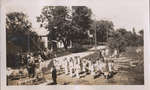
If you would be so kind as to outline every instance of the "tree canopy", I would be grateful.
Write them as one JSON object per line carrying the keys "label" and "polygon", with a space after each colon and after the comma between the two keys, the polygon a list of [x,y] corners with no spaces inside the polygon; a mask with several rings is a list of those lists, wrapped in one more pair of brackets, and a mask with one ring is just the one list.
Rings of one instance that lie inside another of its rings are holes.
{"label": "tree canopy", "polygon": [[42,10],[42,11],[39,17],[37,17],[37,23],[38,21],[41,25],[39,26],[43,27],[49,31],[49,36],[50,40],[54,40],[61,41],[59,40],[63,41],[63,43],[66,50],[67,48],[70,43],[70,41],[78,41],[78,40],[86,37],[86,33],[85,31],[90,28],[90,24],[92,20],[90,19],[91,13],[90,9],[84,6],[77,6],[79,7],[73,6],[70,10],[68,7],[62,6],[45,6]]}
{"label": "tree canopy", "polygon": [[113,33],[111,37],[109,37],[108,44],[108,46],[112,49],[116,49],[120,52],[125,51],[126,47],[133,46],[131,47],[135,47],[143,45],[143,37],[139,35],[138,36],[135,32],[135,29],[133,29],[132,33],[131,31],[127,31],[127,30],[123,28],[120,28],[115,31]]}
{"label": "tree canopy", "polygon": [[8,13],[6,17],[6,30],[7,34],[6,36],[7,42],[6,40],[7,46],[7,62],[8,64],[6,65],[16,65],[12,62],[16,62],[17,61],[13,61],[17,59],[15,58],[17,54],[24,53],[25,53],[29,51],[33,51],[31,52],[38,51],[40,46],[41,48],[43,45],[42,41],[41,43],[37,34],[31,30],[32,28],[32,26],[28,19],[28,18],[25,13],[19,12],[10,12],[12,13]]}
{"label": "tree canopy", "polygon": [[93,34],[94,33],[96,32],[94,31],[96,28],[97,37],[96,37],[98,42],[107,42],[108,37],[109,37],[114,29],[114,25],[112,21],[104,20],[100,20],[98,21],[94,21],[92,25]]}

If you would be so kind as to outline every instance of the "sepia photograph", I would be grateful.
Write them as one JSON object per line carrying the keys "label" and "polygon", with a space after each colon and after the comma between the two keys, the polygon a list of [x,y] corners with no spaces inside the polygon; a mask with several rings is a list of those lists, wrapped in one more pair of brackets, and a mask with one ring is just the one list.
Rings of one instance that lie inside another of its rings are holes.
{"label": "sepia photograph", "polygon": [[145,23],[147,22],[145,19],[147,10],[145,6],[146,0],[99,0],[90,2],[86,5],[75,5],[71,4],[57,5],[50,4],[51,0],[37,0],[38,2],[35,0],[4,0],[5,13],[5,17],[6,46],[6,86],[40,85],[46,86],[55,85],[145,85],[144,74],[144,36],[146,27]]}

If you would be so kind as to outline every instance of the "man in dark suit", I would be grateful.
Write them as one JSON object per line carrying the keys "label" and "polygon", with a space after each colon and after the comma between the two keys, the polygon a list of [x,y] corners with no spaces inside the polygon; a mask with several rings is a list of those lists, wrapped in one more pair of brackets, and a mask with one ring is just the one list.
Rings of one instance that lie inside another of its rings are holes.
{"label": "man in dark suit", "polygon": [[53,66],[52,69],[52,75],[53,83],[56,84],[57,84],[57,72],[55,66]]}

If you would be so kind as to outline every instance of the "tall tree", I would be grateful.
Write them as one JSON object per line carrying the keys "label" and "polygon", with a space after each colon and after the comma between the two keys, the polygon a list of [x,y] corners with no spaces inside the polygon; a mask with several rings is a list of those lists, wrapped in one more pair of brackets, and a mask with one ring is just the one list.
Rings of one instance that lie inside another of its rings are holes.
{"label": "tall tree", "polygon": [[14,56],[18,53],[24,52],[28,52],[28,51],[30,47],[30,51],[35,51],[39,50],[37,46],[38,45],[42,44],[39,39],[37,34],[31,30],[32,26],[28,19],[28,18],[24,13],[20,12],[11,12],[13,13],[8,13],[6,17],[6,24],[7,42],[6,40],[7,46],[7,63],[10,63],[6,65],[14,65],[13,61],[14,62],[16,63],[18,62],[14,61],[16,56]]}
{"label": "tall tree", "polygon": [[116,49],[120,52],[124,51],[128,44],[128,41],[127,43],[128,38],[124,37],[126,36],[127,30],[122,28],[119,28],[121,29],[117,29],[115,32],[114,30],[112,37],[109,38],[108,42],[108,46],[112,49]]}
{"label": "tall tree", "polygon": [[138,33],[140,34],[140,36],[144,37],[144,30],[140,30]]}
{"label": "tall tree", "polygon": [[86,32],[88,28],[89,29],[91,21],[90,17],[91,15],[91,11],[87,7],[81,6],[75,6],[70,9],[68,7],[62,6],[47,6],[43,8],[40,16],[38,17],[37,18],[37,23],[38,21],[41,25],[39,26],[43,27],[49,31],[49,36],[51,40],[62,41],[64,41],[63,42],[65,49],[67,49],[71,41],[73,42],[78,41],[86,36]]}
{"label": "tall tree", "polygon": [[138,38],[140,38],[138,40],[138,44],[141,46],[145,45],[144,44],[144,30],[140,30],[138,33],[140,34]]}
{"label": "tall tree", "polygon": [[[32,31],[32,25],[29,21],[27,15],[21,12],[11,12],[13,13],[8,13],[6,19],[6,27],[7,37],[7,41],[8,43],[11,42],[16,45],[22,48],[19,50],[21,50],[25,52],[27,51],[29,47],[30,47],[31,51],[37,50],[37,46],[35,46],[35,44],[40,43],[39,38],[36,32]],[[30,43],[30,46],[29,45]]]}
{"label": "tall tree", "polygon": [[[101,20],[99,21],[95,21],[92,26],[94,30],[95,29],[96,29],[97,36],[97,40],[100,42],[107,42],[108,38],[112,35],[111,34],[114,30],[114,26],[112,21],[105,20]],[[94,31],[94,32],[95,32],[96,31]]]}
{"label": "tall tree", "polygon": [[142,38],[143,34],[143,31],[139,31],[142,33],[140,35],[136,34],[135,29],[133,29],[132,33],[131,31],[127,31],[127,30],[123,28],[120,28],[115,31],[113,33],[111,37],[109,37],[108,44],[109,47],[113,49],[116,49],[121,52],[121,51],[125,51],[126,47],[133,47],[142,46],[143,44],[143,36]]}
{"label": "tall tree", "polygon": [[27,16],[23,13],[18,12],[14,12],[12,13],[8,13],[6,19],[6,25],[7,39],[7,43],[11,43],[20,47],[20,48],[23,47],[24,47],[24,50],[22,51],[27,50],[28,45],[27,42],[28,42],[27,39],[28,41],[27,35],[28,37],[28,32],[31,28],[31,23],[27,20]]}
{"label": "tall tree", "polygon": [[68,8],[64,6],[45,6],[42,10],[42,11],[39,17],[37,17],[37,23],[38,21],[41,25],[41,27],[43,27],[49,31],[49,34],[50,40],[54,40],[58,41],[62,40],[62,41],[64,45],[64,46],[66,50],[68,46],[70,41],[70,38],[69,38],[71,34],[70,35],[71,31],[70,27],[71,25],[71,21],[70,16],[68,12]]}
{"label": "tall tree", "polygon": [[83,6],[72,6],[72,25],[74,32],[75,33],[73,38],[75,38],[73,40],[78,42],[79,44],[80,40],[87,38],[88,34],[87,36],[88,30],[90,30],[92,22],[93,22],[91,18],[92,13],[91,9],[87,8],[89,7]]}

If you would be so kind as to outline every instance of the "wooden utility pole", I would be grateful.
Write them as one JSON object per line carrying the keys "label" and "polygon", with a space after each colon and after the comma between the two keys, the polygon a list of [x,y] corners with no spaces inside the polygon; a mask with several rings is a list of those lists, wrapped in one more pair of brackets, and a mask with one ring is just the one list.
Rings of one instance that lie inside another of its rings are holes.
{"label": "wooden utility pole", "polygon": [[97,27],[96,22],[96,17],[93,13],[94,26],[94,30],[95,28],[94,33],[95,31],[94,35],[95,43],[94,48],[95,46],[95,52],[97,49],[97,29],[96,31]]}
{"label": "wooden utility pole", "polygon": [[[97,27],[95,22],[95,51],[97,50],[96,46],[97,48],[97,30],[96,29]],[[95,20],[96,20],[96,19],[95,18]]]}

